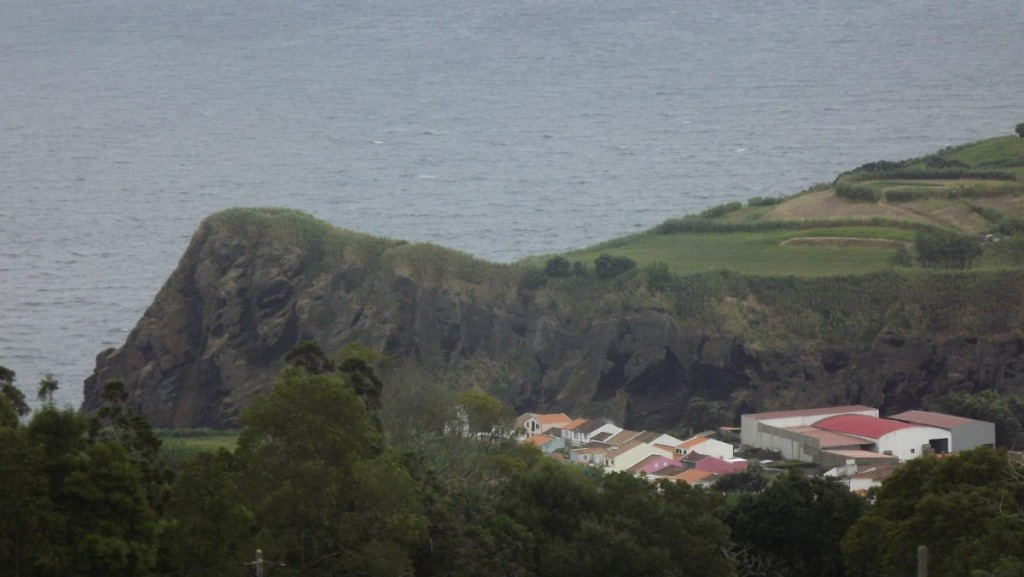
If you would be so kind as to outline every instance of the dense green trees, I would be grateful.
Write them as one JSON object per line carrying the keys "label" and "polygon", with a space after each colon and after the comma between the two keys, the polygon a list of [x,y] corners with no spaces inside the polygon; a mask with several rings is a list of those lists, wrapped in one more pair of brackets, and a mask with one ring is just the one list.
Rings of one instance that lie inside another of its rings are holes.
{"label": "dense green trees", "polygon": [[0,428],[0,462],[3,466],[0,482],[0,574],[23,575],[140,575],[151,571],[156,563],[158,516],[148,500],[141,470],[120,443],[90,437],[88,419],[68,409],[59,410],[47,405],[35,413],[28,424]]}
{"label": "dense green trees", "polygon": [[30,410],[25,400],[24,395],[14,384],[16,377],[16,373],[6,367],[0,366],[0,425],[4,422],[9,421],[9,417],[4,418],[3,413],[10,414],[12,411],[16,417],[22,417],[28,414]]}
{"label": "dense green trees", "polygon": [[955,456],[943,458],[925,457],[909,461],[889,478],[877,493],[877,503],[852,528],[842,542],[843,554],[850,577],[911,577],[916,574],[916,549],[920,544],[929,547],[930,575],[934,577],[973,576],[978,577],[1020,575],[1024,564],[1024,480],[1019,465],[1012,464],[1005,453],[987,448],[980,448]]}
{"label": "dense green trees", "polygon": [[425,525],[412,481],[385,448],[383,436],[353,388],[341,374],[310,374],[299,367],[284,370],[272,393],[252,403],[242,416],[237,456],[245,490],[243,500],[254,513],[267,557],[280,558],[303,573],[315,570],[395,576],[411,571],[410,548],[421,540]]}
{"label": "dense green trees", "polygon": [[685,415],[685,422],[693,434],[715,429],[718,427],[731,425],[733,421],[733,415],[730,409],[721,401],[707,400],[701,397],[694,397],[688,402]]}
{"label": "dense green trees", "polygon": [[974,238],[951,231],[937,229],[933,231],[918,233],[915,238],[914,246],[919,262],[926,267],[939,267],[961,269],[970,268],[973,263],[983,252],[979,242]]}
{"label": "dense green trees", "polygon": [[622,274],[630,270],[636,266],[636,262],[626,256],[615,256],[607,254],[602,254],[594,260],[595,268],[595,274],[598,279],[607,280]]}
{"label": "dense green trees", "polygon": [[173,478],[153,432],[129,410],[121,384],[107,385],[105,409],[94,419],[45,404],[24,422],[16,418],[0,428],[0,575],[120,575],[177,574],[238,575],[257,547],[269,559],[287,564],[282,574],[556,577],[588,577],[594,574],[731,577],[766,575],[849,577],[911,575],[917,544],[931,547],[935,576],[1006,577],[1024,569],[1024,471],[993,450],[977,450],[958,457],[917,459],[909,463],[879,490],[874,507],[833,481],[788,472],[772,481],[759,470],[725,477],[715,491],[568,466],[498,435],[478,435],[502,429],[511,417],[506,407],[477,390],[456,394],[437,384],[410,389],[408,396],[382,390],[373,352],[350,346],[339,363],[312,345],[303,345],[268,395],[253,402],[243,416],[237,450],[207,453],[173,464]]}
{"label": "dense green trees", "polygon": [[844,573],[840,541],[864,510],[865,502],[859,497],[852,494],[846,486],[824,477],[808,478],[797,472],[792,471],[781,476],[762,492],[744,494],[729,511],[727,520],[733,531],[732,539],[741,546],[745,546],[762,559],[776,560],[795,577],[841,577]]}
{"label": "dense green trees", "polygon": [[161,573],[184,574],[201,571],[203,575],[236,576],[240,574],[239,563],[261,545],[254,530],[256,518],[242,497],[246,487],[244,474],[239,470],[233,454],[224,449],[214,453],[201,453],[178,468],[161,523],[157,569]]}
{"label": "dense green trees", "polygon": [[640,575],[685,575],[730,576],[735,574],[733,566],[721,552],[729,544],[728,529],[714,514],[725,503],[721,496],[685,485],[665,482],[657,484],[623,473],[607,475],[595,481],[578,469],[540,458],[519,470],[507,480],[500,504],[505,526],[512,532],[530,536],[515,544],[514,571],[499,573],[545,576]]}
{"label": "dense green trees", "polygon": [[568,259],[560,256],[556,256],[546,261],[544,272],[545,275],[550,278],[561,278],[568,277],[571,273],[572,265]]}

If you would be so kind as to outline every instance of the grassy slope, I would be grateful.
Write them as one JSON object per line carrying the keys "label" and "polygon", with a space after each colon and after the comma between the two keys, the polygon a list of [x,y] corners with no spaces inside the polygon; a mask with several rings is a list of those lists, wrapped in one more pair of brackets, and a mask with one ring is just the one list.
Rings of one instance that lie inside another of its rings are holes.
{"label": "grassy slope", "polygon": [[[817,226],[822,220],[865,221],[877,219],[957,230],[965,234],[979,234],[994,229],[993,216],[1017,218],[1024,216],[1024,138],[1000,137],[944,150],[934,156],[962,162],[980,170],[997,170],[1015,173],[1020,180],[1016,183],[975,178],[947,179],[870,178],[859,172],[848,173],[860,179],[858,183],[883,192],[879,202],[855,202],[837,196],[834,189],[815,190],[790,196],[782,203],[770,206],[746,206],[706,220],[714,223],[743,225],[753,228],[775,220],[795,224],[813,220],[806,228],[741,232],[690,232],[663,234],[649,231],[570,253],[568,258],[590,264],[601,253],[632,258],[641,266],[658,262],[667,264],[674,273],[687,274],[721,269],[756,275],[827,276],[871,273],[895,268],[893,261],[899,243],[877,243],[839,242],[837,238],[870,238],[902,241],[908,248],[917,232],[898,226],[848,226],[829,228]],[[1008,265],[1007,259],[997,251],[986,251],[985,256],[975,263],[975,268],[996,268]],[[920,191],[922,198],[906,202],[889,202],[884,195],[886,191],[908,189]],[[1018,189],[987,198],[985,192],[998,187]],[[975,197],[957,197],[966,188],[981,192]],[[908,162],[908,167],[919,168],[927,166],[923,159]],[[786,242],[799,237],[825,237],[816,241]],[[527,259],[529,264],[542,265],[546,257]],[[975,207],[988,209],[984,216]]]}
{"label": "grassy slope", "polygon": [[200,453],[214,453],[221,449],[233,452],[237,446],[238,432],[233,430],[229,431],[214,431],[206,429],[201,430],[155,431],[162,442],[161,451],[167,460],[182,462],[193,458]]}
{"label": "grassy slope", "polygon": [[[833,274],[861,274],[889,268],[889,262],[897,250],[895,245],[879,247],[861,246],[840,247],[825,240],[840,237],[893,239],[906,241],[913,239],[913,231],[893,228],[844,227],[833,229],[779,230],[760,232],[733,232],[683,233],[664,235],[645,235],[626,245],[605,250],[582,251],[574,253],[571,258],[589,262],[602,253],[632,258],[641,266],[663,261],[675,273],[686,274],[725,269],[760,275],[789,274],[800,276],[815,276]],[[821,238],[821,246],[809,246],[785,242],[797,238]]]}

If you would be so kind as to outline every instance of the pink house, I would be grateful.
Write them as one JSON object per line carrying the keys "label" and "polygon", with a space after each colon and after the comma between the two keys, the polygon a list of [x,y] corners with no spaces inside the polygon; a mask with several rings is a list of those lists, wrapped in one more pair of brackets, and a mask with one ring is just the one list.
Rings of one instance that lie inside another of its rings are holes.
{"label": "pink house", "polygon": [[678,462],[666,456],[654,454],[647,457],[628,469],[627,471],[632,474],[646,476],[653,475],[665,468],[671,466],[677,466]]}

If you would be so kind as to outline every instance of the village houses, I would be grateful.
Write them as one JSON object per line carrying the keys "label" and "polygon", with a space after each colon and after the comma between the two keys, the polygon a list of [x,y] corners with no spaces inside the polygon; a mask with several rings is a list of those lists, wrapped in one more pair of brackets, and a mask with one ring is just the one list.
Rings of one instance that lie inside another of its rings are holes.
{"label": "village houses", "polygon": [[[960,451],[979,446],[994,446],[994,424],[926,411],[909,411],[886,418],[879,417],[877,409],[860,405],[742,414],[739,432],[739,448],[776,452],[784,460],[811,462],[827,469],[826,476],[835,477],[855,491],[863,491],[877,485],[904,461],[924,455]],[[627,430],[603,419],[572,418],[563,413],[550,414],[526,413],[515,419],[521,441],[538,447],[544,454],[556,456],[571,464],[599,468],[606,472],[625,472],[653,480],[663,479],[703,486],[712,484],[723,475],[747,470],[748,460],[734,456],[738,446],[719,439],[712,433],[704,433],[682,440],[662,432]]]}

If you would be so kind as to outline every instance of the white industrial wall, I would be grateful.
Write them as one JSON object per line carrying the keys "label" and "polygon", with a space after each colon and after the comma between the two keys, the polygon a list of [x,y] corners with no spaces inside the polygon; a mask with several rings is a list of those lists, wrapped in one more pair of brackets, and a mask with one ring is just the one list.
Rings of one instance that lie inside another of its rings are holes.
{"label": "white industrial wall", "polygon": [[890,450],[892,455],[904,461],[918,457],[924,454],[923,445],[928,445],[931,439],[951,439],[950,431],[933,427],[919,426],[909,428],[896,430],[881,437],[877,443],[877,452],[885,454]]}
{"label": "white industrial wall", "polygon": [[995,447],[995,427],[994,423],[979,421],[973,421],[971,422],[951,429],[952,438],[949,450],[952,452],[958,452],[968,450],[980,446],[984,446]]}

